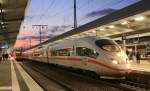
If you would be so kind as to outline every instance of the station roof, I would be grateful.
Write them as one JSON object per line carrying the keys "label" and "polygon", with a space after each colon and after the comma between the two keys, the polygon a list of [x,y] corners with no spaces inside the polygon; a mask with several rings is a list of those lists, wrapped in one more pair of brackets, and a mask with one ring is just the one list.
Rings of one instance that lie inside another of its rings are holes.
{"label": "station roof", "polygon": [[[146,35],[150,36],[150,4],[150,0],[142,0],[134,4],[117,11],[112,13],[108,15],[91,22],[81,26],[77,28],[57,36],[49,40],[44,42],[36,46],[45,45],[43,44],[57,43],[62,41],[67,40],[78,38],[86,36],[100,36],[104,37],[117,38],[122,36],[122,34],[126,34],[124,35],[133,37],[133,35],[138,34],[140,34],[140,36],[144,36]],[[34,47],[36,47],[35,45]]]}
{"label": "station roof", "polygon": [[13,46],[16,40],[17,35],[19,31],[22,20],[23,22],[25,10],[28,2],[28,0],[0,0],[0,45],[8,44],[9,46]]}

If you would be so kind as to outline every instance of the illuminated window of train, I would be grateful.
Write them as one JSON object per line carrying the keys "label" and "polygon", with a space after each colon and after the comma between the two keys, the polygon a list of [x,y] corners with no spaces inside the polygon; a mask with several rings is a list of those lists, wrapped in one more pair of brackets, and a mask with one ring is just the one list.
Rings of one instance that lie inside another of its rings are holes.
{"label": "illuminated window of train", "polygon": [[34,51],[33,54],[35,56],[41,56],[41,51]]}
{"label": "illuminated window of train", "polygon": [[16,56],[21,56],[21,51],[20,53],[16,53]]}
{"label": "illuminated window of train", "polygon": [[104,39],[100,39],[102,40],[98,40],[95,42],[97,46],[107,51],[112,52],[119,52],[120,50],[119,46],[112,40]]}
{"label": "illuminated window of train", "polygon": [[97,57],[99,54],[95,51],[91,49],[84,47],[78,47],[77,46],[76,51],[77,56],[85,56],[94,58],[98,58]]}
{"label": "illuminated window of train", "polygon": [[51,56],[57,56],[56,51],[49,51],[51,52]]}
{"label": "illuminated window of train", "polygon": [[40,56],[40,54],[38,53],[34,53],[34,56]]}
{"label": "illuminated window of train", "polygon": [[54,56],[70,56],[71,50],[72,49],[69,48],[65,49],[55,50],[51,51],[51,55]]}

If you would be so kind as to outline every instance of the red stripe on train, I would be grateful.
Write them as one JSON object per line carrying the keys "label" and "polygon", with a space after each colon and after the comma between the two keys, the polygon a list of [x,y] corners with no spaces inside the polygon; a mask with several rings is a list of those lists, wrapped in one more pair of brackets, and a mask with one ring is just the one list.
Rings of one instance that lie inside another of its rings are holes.
{"label": "red stripe on train", "polygon": [[118,71],[129,71],[129,69],[120,69],[109,66],[104,64],[98,61],[101,61],[99,60],[95,61],[97,60],[88,59],[88,62],[94,64],[95,64],[106,67],[107,68]]}
{"label": "red stripe on train", "polygon": [[51,57],[53,60],[53,58],[63,60],[70,61],[68,60],[75,61],[82,61],[82,59],[80,58],[69,58],[57,57]]}
{"label": "red stripe on train", "polygon": [[[94,60],[90,58],[88,58],[88,62],[91,63],[101,66],[103,66],[110,69],[118,71],[129,71],[129,69],[120,69],[109,66],[104,64],[99,61],[101,60]],[[60,58],[60,59],[68,61],[70,60],[73,61],[82,61],[82,59],[80,58]]]}
{"label": "red stripe on train", "polygon": [[[119,72],[122,71],[130,71],[130,69],[120,69],[113,67],[112,67],[108,65],[106,65],[101,62],[99,61],[101,60],[96,60],[89,58],[88,59],[88,63],[94,64],[105,67],[106,68],[108,68],[112,70],[119,71]],[[50,57],[50,58],[54,59],[52,58],[56,59],[68,61],[82,61],[82,58],[71,58],[57,57]]]}

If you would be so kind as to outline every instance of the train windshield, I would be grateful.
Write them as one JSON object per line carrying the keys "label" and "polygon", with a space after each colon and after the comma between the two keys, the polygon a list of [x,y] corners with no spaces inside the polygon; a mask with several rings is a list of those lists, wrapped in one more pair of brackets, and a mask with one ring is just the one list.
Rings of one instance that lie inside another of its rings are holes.
{"label": "train windshield", "polygon": [[100,39],[102,40],[98,40],[95,42],[97,46],[107,51],[112,52],[119,52],[120,50],[119,46],[112,40],[104,39]]}

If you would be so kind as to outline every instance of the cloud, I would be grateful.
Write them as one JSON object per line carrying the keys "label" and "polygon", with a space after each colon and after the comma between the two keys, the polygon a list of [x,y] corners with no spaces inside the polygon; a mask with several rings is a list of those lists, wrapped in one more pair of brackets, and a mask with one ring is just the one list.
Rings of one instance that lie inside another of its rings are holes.
{"label": "cloud", "polygon": [[99,10],[90,12],[91,13],[86,14],[85,18],[86,17],[87,18],[91,17],[89,18],[93,17],[106,15],[115,11],[118,11],[115,9],[108,8],[108,9]]}
{"label": "cloud", "polygon": [[64,29],[72,27],[72,25],[62,25],[61,28],[65,28]]}
{"label": "cloud", "polygon": [[[29,47],[30,46],[29,41],[30,38],[31,40],[31,44],[32,46],[35,45],[39,44],[39,41],[40,37],[38,36],[25,36],[23,37],[19,37],[16,42],[14,47],[16,48],[25,47]],[[49,36],[43,36],[42,38],[42,42],[46,40],[50,39],[55,36],[51,34],[47,35]]]}
{"label": "cloud", "polygon": [[65,31],[63,30],[58,26],[55,26],[50,29],[48,30],[51,31],[53,33],[60,31]]}
{"label": "cloud", "polygon": [[[26,47],[26,48],[30,46],[30,45],[29,41],[17,40],[14,46],[16,48],[21,48],[22,46],[22,48]],[[37,40],[32,40],[31,42],[31,46],[39,44],[39,41]]]}
{"label": "cloud", "polygon": [[[39,40],[40,38],[40,36],[26,36],[18,38],[18,40],[22,40],[31,39]],[[52,34],[50,34],[46,36],[42,35],[42,38],[43,40],[52,38],[53,37],[55,36]]]}
{"label": "cloud", "polygon": [[[53,26],[48,29],[48,31],[43,31],[42,34],[42,39],[43,41],[46,40],[53,38],[53,37],[58,35],[67,31],[67,29],[70,30],[69,28],[73,27],[71,26],[73,25],[62,25],[60,26]],[[27,40],[32,39],[30,40],[35,40],[39,41],[40,37],[38,32],[37,34],[32,35],[20,36],[19,35],[18,40]]]}
{"label": "cloud", "polygon": [[54,34],[56,34],[66,32],[66,30],[72,27],[72,25],[63,25],[59,26],[54,26],[48,30],[50,32]]}

